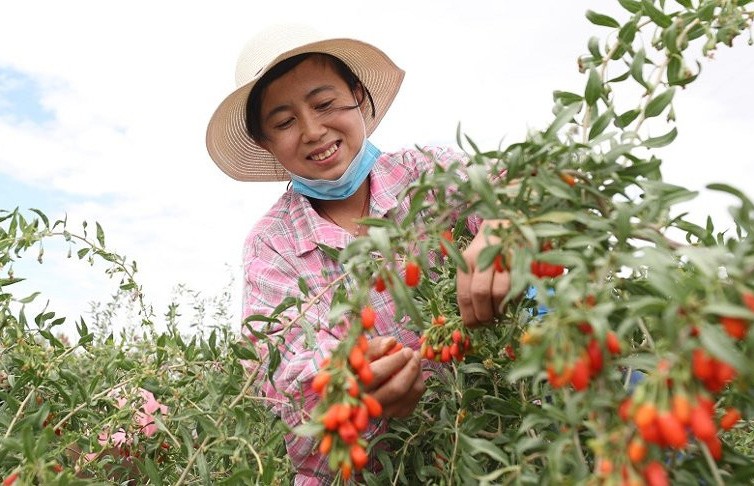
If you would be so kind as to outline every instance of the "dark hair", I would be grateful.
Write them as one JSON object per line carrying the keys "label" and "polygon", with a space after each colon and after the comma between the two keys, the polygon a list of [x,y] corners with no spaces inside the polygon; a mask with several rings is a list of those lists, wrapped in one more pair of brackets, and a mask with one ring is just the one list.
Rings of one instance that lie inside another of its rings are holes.
{"label": "dark hair", "polygon": [[360,90],[362,97],[357,105],[345,107],[342,109],[353,109],[361,107],[362,103],[368,101],[371,107],[371,117],[375,118],[375,107],[371,94],[368,89],[342,60],[330,54],[309,52],[297,55],[284,60],[275,65],[261,77],[249,94],[246,104],[245,124],[248,133],[253,140],[258,143],[266,138],[261,125],[261,109],[262,95],[267,87],[274,81],[292,70],[307,58],[316,58],[325,63],[329,63],[352,92]]}

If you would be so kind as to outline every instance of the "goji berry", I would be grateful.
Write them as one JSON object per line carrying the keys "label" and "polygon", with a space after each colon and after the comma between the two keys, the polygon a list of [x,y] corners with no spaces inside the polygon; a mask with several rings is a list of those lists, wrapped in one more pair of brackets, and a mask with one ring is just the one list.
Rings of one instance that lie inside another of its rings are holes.
{"label": "goji berry", "polygon": [[576,184],[576,180],[574,176],[565,172],[560,172],[559,175],[560,179],[568,185],[572,187]]}
{"label": "goji berry", "polygon": [[462,353],[458,344],[458,343],[453,342],[449,347],[450,354],[451,358],[458,360],[462,359]]}
{"label": "goji berry", "polygon": [[364,329],[368,330],[373,328],[376,320],[376,314],[373,308],[369,306],[365,306],[361,311],[361,317],[362,325]]}
{"label": "goji berry", "polygon": [[621,352],[621,344],[619,339],[616,334],[612,331],[608,331],[606,335],[606,345],[609,352],[614,355],[619,355]]}
{"label": "goji berry", "polygon": [[645,427],[653,423],[657,415],[657,410],[655,405],[649,401],[645,403],[641,404],[634,414],[634,423],[640,428]]}
{"label": "goji berry", "polygon": [[341,463],[340,468],[341,476],[344,481],[348,481],[351,477],[352,471],[352,467],[350,463],[351,462],[345,462]]}
{"label": "goji berry", "polygon": [[742,294],[742,300],[744,304],[747,308],[753,312],[754,312],[754,293],[747,291]]}
{"label": "goji berry", "polygon": [[692,372],[695,377],[701,381],[705,381],[711,377],[713,372],[711,359],[702,348],[695,348],[692,352]]}
{"label": "goji berry", "polygon": [[691,429],[695,436],[700,440],[706,442],[716,436],[717,432],[715,424],[710,413],[704,407],[698,404],[692,408],[690,421]]}
{"label": "goji berry", "polygon": [[356,470],[360,470],[367,464],[368,460],[368,456],[366,452],[363,447],[358,444],[351,445],[350,455],[353,466]]}
{"label": "goji berry", "polygon": [[451,335],[451,339],[454,343],[458,343],[460,344],[463,338],[461,331],[458,329],[454,329]]}
{"label": "goji berry", "polygon": [[365,385],[367,386],[371,384],[374,378],[373,372],[369,364],[367,362],[358,372],[359,380]]}
{"label": "goji berry", "polygon": [[681,449],[685,448],[688,442],[688,438],[684,427],[681,423],[672,413],[666,411],[659,414],[657,419],[660,431],[665,443],[671,447],[677,449]]}
{"label": "goji berry", "polygon": [[405,284],[409,287],[416,287],[419,283],[421,275],[421,271],[418,264],[412,261],[406,262],[405,275]]}
{"label": "goji berry", "polygon": [[645,443],[641,439],[635,438],[629,443],[627,452],[630,460],[633,464],[637,464],[641,462],[646,456],[647,452],[647,448]]}
{"label": "goji berry", "polygon": [[362,404],[354,408],[354,413],[352,418],[352,422],[357,431],[362,432],[368,427],[369,417],[368,411],[366,405]]}
{"label": "goji berry", "polygon": [[709,451],[711,456],[718,462],[722,457],[722,443],[719,437],[716,435],[710,439],[704,442],[707,447]]}
{"label": "goji berry", "polygon": [[631,409],[633,406],[633,401],[630,396],[622,401],[618,408],[618,415],[620,419],[626,422],[631,418]]}
{"label": "goji berry", "polygon": [[453,239],[453,235],[451,230],[446,230],[441,233],[440,243],[439,245],[441,253],[444,257],[448,255],[448,251],[445,245],[445,242],[449,242],[452,243]]}
{"label": "goji berry", "polygon": [[516,355],[515,350],[512,345],[507,345],[504,347],[504,351],[506,355],[510,360],[515,361],[516,359]]}
{"label": "goji berry", "polygon": [[715,361],[715,376],[718,381],[724,384],[726,384],[733,380],[737,376],[737,372],[734,367],[727,363],[722,361]]}
{"label": "goji berry", "polygon": [[387,351],[386,355],[391,355],[396,353],[403,349],[403,344],[399,342],[397,342]]}
{"label": "goji berry", "polygon": [[371,418],[375,418],[382,415],[382,406],[379,401],[372,396],[368,394],[364,394],[362,397],[362,403],[366,406],[368,413]]}
{"label": "goji berry", "polygon": [[12,473],[12,474],[5,478],[4,482],[3,480],[2,486],[9,486],[13,485],[16,481],[18,479],[19,475],[18,473]]}
{"label": "goji berry", "polygon": [[330,451],[332,447],[333,439],[332,435],[325,433],[319,445],[319,452],[323,455],[327,455]]}
{"label": "goji berry", "polygon": [[359,435],[355,427],[352,422],[348,421],[340,424],[338,429],[338,433],[340,437],[346,444],[350,445],[355,443],[358,439]]}
{"label": "goji berry", "polygon": [[593,338],[588,344],[586,349],[589,362],[590,371],[593,376],[599,374],[603,368],[604,359],[602,350],[598,340]]}
{"label": "goji berry", "polygon": [[556,371],[553,365],[548,365],[546,370],[547,372],[548,380],[553,388],[560,388],[569,383],[572,373],[572,367],[565,366],[563,370],[559,373]]}
{"label": "goji berry", "polygon": [[691,405],[687,396],[681,393],[678,393],[673,395],[671,402],[672,413],[681,424],[685,425],[689,425],[691,416]]}
{"label": "goji berry", "polygon": [[441,362],[446,363],[450,361],[451,359],[451,355],[449,346],[445,345],[441,348],[441,359],[440,357]]}
{"label": "goji berry", "polygon": [[360,393],[360,389],[359,385],[357,381],[353,376],[349,376],[347,379],[348,383],[348,393],[350,397],[356,398],[358,397]]}
{"label": "goji berry", "polygon": [[321,419],[322,423],[326,430],[332,431],[337,429],[339,422],[337,412],[337,404],[333,404],[322,416]]}
{"label": "goji berry", "polygon": [[659,429],[656,418],[656,416],[652,421],[645,425],[641,427],[637,427],[639,433],[642,438],[647,442],[656,444],[660,445],[664,445],[664,441]]}
{"label": "goji berry", "polygon": [[581,321],[577,326],[580,331],[585,335],[589,335],[593,334],[593,330],[592,326],[589,322],[585,321]]}
{"label": "goji berry", "polygon": [[612,473],[614,468],[613,464],[611,460],[603,457],[598,459],[597,464],[597,470],[598,474],[604,476],[608,476]]}
{"label": "goji berry", "polygon": [[502,254],[498,254],[493,261],[493,266],[496,272],[501,273],[505,272],[506,268],[503,256]]}
{"label": "goji berry", "polygon": [[573,371],[570,380],[570,382],[574,389],[578,391],[582,391],[586,389],[589,384],[591,371],[588,363],[587,362],[587,358],[583,357],[578,359],[577,359],[573,367]]}
{"label": "goji berry", "polygon": [[643,473],[644,478],[648,486],[669,486],[669,480],[666,469],[661,462],[655,460],[651,462],[644,468]]}
{"label": "goji berry", "polygon": [[357,339],[357,346],[360,348],[362,352],[366,354],[368,352],[369,348],[369,342],[367,338],[362,334],[360,334]]}
{"label": "goji berry", "polygon": [[353,369],[358,372],[366,363],[364,353],[360,347],[356,346],[351,349],[349,356],[349,362]]}
{"label": "goji berry", "polygon": [[726,316],[720,317],[720,322],[727,334],[737,340],[741,340],[745,338],[747,334],[749,325],[745,320],[738,318]]}
{"label": "goji berry", "polygon": [[739,410],[733,407],[729,407],[726,411],[722,418],[720,420],[720,427],[725,430],[730,430],[741,418],[741,414]]}
{"label": "goji berry", "polygon": [[351,412],[351,405],[347,403],[340,403],[335,405],[335,415],[339,424],[342,424],[350,420]]}
{"label": "goji berry", "polygon": [[382,292],[386,290],[386,285],[384,279],[380,276],[378,275],[375,280],[374,285],[374,289],[378,292]]}
{"label": "goji berry", "polygon": [[329,382],[331,377],[329,371],[323,370],[316,375],[312,381],[312,390],[321,396],[325,394],[326,388]]}

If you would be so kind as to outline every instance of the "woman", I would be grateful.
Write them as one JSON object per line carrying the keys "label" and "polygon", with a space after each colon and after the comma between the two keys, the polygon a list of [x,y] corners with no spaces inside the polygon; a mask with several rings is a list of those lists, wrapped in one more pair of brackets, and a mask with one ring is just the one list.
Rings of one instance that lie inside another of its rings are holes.
{"label": "woman", "polygon": [[[296,426],[318,398],[308,387],[323,358],[335,347],[345,331],[342,327],[329,328],[327,320],[332,294],[332,283],[342,274],[342,268],[319,249],[318,243],[341,249],[366,230],[357,222],[365,216],[384,217],[390,209],[392,218],[406,216],[408,203],[395,197],[422,172],[432,170],[435,162],[448,163],[463,156],[442,148],[383,153],[368,141],[395,97],[405,74],[381,50],[357,40],[325,38],[310,29],[289,27],[272,29],[255,37],[242,52],[236,70],[237,89],[221,103],[208,125],[207,142],[209,153],[218,166],[232,178],[244,181],[292,180],[289,188],[251,231],[246,241],[244,255],[245,282],[243,316],[267,315],[287,298],[300,296],[299,279],[304,279],[311,295],[321,295],[299,318],[295,307],[283,313],[289,321],[270,326],[263,322],[249,322],[253,330],[282,338],[281,361],[270,383],[264,384],[264,393],[274,404],[273,409],[291,426]],[[369,352],[374,379],[370,393],[381,402],[385,418],[410,415],[425,389],[418,350],[418,335],[394,322],[394,307],[387,293],[371,292],[370,301],[377,314],[375,337],[371,339]],[[476,255],[487,244],[481,230],[464,253],[470,272],[458,274],[458,299],[464,323],[474,325],[491,320],[509,288],[508,274],[476,269]],[[313,439],[287,435],[287,449],[297,470],[296,484],[318,484],[331,476],[325,459],[315,452]],[[397,341],[405,346],[401,352],[385,355]],[[367,437],[385,429],[385,421],[374,425]]]}

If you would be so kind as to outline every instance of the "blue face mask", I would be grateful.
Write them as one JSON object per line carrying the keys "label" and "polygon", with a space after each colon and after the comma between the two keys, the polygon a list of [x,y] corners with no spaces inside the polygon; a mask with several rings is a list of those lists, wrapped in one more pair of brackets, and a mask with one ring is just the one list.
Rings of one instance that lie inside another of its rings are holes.
{"label": "blue face mask", "polygon": [[343,200],[353,195],[365,180],[381,153],[381,152],[365,138],[360,150],[341,177],[336,180],[314,179],[309,179],[290,174],[293,191],[308,197],[323,200]]}

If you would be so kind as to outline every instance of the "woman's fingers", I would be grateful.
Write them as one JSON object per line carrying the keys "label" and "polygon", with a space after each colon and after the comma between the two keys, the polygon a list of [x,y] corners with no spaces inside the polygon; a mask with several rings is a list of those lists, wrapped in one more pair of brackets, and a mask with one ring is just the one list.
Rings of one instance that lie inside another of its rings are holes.
{"label": "woman's fingers", "polygon": [[399,352],[389,355],[385,355],[371,362],[369,365],[372,371],[373,379],[368,389],[373,390],[378,389],[386,382],[394,376],[399,374],[413,357],[414,353],[410,348],[404,348]]}
{"label": "woman's fingers", "polygon": [[399,352],[379,359],[371,364],[375,377],[375,383],[380,377],[379,384],[370,392],[383,406],[383,410],[386,416],[404,416],[411,413],[426,389],[421,372],[421,363],[418,353],[408,349],[404,349]]}
{"label": "woman's fingers", "polygon": [[365,355],[368,361],[372,361],[385,355],[396,343],[395,338],[390,336],[375,336],[369,340],[369,347]]}

